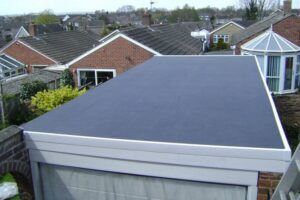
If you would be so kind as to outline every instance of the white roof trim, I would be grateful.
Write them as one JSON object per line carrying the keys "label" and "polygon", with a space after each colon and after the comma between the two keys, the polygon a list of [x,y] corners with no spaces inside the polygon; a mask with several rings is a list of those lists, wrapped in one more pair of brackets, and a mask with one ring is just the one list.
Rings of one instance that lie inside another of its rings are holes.
{"label": "white roof trim", "polygon": [[8,57],[21,65],[25,65],[25,64],[10,56],[5,53],[1,53],[0,55],[4,55]]}
{"label": "white roof trim", "polygon": [[27,32],[27,36],[31,36],[30,35],[26,29],[22,26],[21,26],[17,33],[15,37],[15,39],[19,38],[19,33],[20,35],[21,30],[25,31],[26,34]]}
{"label": "white roof trim", "polygon": [[13,43],[17,41],[19,39],[14,39],[0,49],[0,52],[3,52],[6,48],[10,47]]}
{"label": "white roof trim", "polygon": [[271,95],[271,93],[268,87],[263,74],[259,67],[259,63],[256,56],[254,56],[257,64],[258,70],[260,74],[260,78],[261,78],[264,85],[264,87],[268,96],[269,102],[270,102],[274,117],[280,134],[281,139],[283,143],[284,147],[285,150],[290,152],[291,154],[291,150],[289,145],[280,120],[275,104]]}
{"label": "white roof trim", "polygon": [[219,27],[216,29],[210,32],[210,34],[212,34],[216,32],[221,29],[230,24],[234,24],[235,25],[242,29],[244,29],[246,28],[242,26],[233,21],[229,21],[229,22],[225,24],[220,27]]}
{"label": "white roof trim", "polygon": [[16,41],[22,44],[32,50],[36,52],[50,60],[56,63],[57,65],[59,62],[53,59],[39,51],[35,49],[29,45],[24,42],[20,41],[22,40],[18,40]]}
{"label": "white roof trim", "polygon": [[119,33],[101,44],[100,44],[94,48],[86,52],[68,63],[65,65],[68,67],[77,62],[85,57],[89,55],[113,41],[120,37],[127,40],[132,43],[133,43],[142,48],[156,55],[160,56],[161,54],[158,52],[140,43],[125,35],[121,33]]}

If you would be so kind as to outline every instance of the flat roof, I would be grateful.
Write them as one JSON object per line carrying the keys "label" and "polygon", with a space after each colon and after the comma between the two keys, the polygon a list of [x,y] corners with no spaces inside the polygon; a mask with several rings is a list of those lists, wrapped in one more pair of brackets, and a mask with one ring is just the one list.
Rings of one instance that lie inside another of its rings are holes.
{"label": "flat roof", "polygon": [[225,146],[284,149],[283,139],[280,133],[280,128],[272,107],[268,92],[260,74],[255,58],[251,56],[157,56],[111,80],[60,107],[22,126],[27,133],[34,132],[103,138],[119,139],[156,142],[192,144],[198,145],[218,145]]}

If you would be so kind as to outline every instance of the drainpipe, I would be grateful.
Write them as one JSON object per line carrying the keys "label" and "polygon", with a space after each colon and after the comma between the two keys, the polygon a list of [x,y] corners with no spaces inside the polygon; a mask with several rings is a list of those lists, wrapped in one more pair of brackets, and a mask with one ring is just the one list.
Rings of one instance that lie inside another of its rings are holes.
{"label": "drainpipe", "polygon": [[5,123],[5,117],[4,110],[3,95],[3,91],[2,80],[0,83],[0,103],[1,115],[1,119],[3,126]]}

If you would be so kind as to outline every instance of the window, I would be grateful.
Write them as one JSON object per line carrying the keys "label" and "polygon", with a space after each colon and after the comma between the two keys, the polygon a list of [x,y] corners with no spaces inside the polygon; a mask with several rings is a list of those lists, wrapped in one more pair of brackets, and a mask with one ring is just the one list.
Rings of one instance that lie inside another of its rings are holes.
{"label": "window", "polygon": [[103,69],[99,70],[89,69],[79,69],[79,85],[81,86],[88,85],[95,86],[99,84],[101,84],[115,77],[116,73],[114,69]]}
{"label": "window", "polygon": [[285,61],[285,69],[284,84],[284,88],[285,90],[289,90],[292,89],[292,85],[293,71],[293,57],[287,57]]}
{"label": "window", "polygon": [[229,35],[224,35],[223,38],[225,43],[229,43]]}
{"label": "window", "polygon": [[278,92],[279,90],[280,72],[280,56],[268,56],[267,72],[266,76],[267,80],[267,83],[270,91],[274,92]]}
{"label": "window", "polygon": [[294,85],[295,89],[298,88],[299,88],[299,82],[300,68],[300,55],[298,55],[297,58],[296,72],[295,75],[295,87]]}
{"label": "window", "polygon": [[213,43],[218,43],[218,35],[214,35],[213,38]]}

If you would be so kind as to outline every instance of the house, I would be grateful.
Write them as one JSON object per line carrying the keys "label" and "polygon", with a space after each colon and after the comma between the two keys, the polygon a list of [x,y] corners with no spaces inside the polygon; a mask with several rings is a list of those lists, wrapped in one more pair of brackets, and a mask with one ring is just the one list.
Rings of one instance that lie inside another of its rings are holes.
{"label": "house", "polygon": [[[238,33],[233,35],[232,45],[235,45],[235,54],[240,56],[241,52],[241,46],[250,40],[256,37],[261,34],[267,30],[272,26],[273,31],[298,46],[300,46],[300,38],[299,36],[300,32],[299,28],[300,24],[300,18],[294,14],[290,14],[290,9],[286,8],[285,7],[285,11],[278,10],[271,14],[271,15],[260,21],[255,23],[244,30]],[[284,1],[285,5],[290,1]]]}
{"label": "house", "polygon": [[199,55],[202,50],[202,43],[200,40],[196,39],[191,36],[191,31],[198,27],[196,23],[177,23],[179,24],[154,25],[147,27],[132,28],[114,32],[100,40],[100,44],[91,50],[84,53],[65,65],[69,67],[73,74],[78,86],[89,84],[94,86],[104,82],[122,73],[139,64],[144,62],[155,55]]}
{"label": "house", "polygon": [[53,33],[57,32],[64,31],[63,27],[59,24],[58,23],[52,24],[38,24],[30,23],[28,26],[28,30],[29,34],[25,36],[35,36],[45,34]]}
{"label": "house", "polygon": [[264,76],[269,88],[272,93],[279,94],[292,93],[297,91],[299,87],[300,61],[300,47],[291,42],[285,38],[276,33],[271,28],[260,35],[249,41],[241,46],[241,55],[255,55],[259,63],[262,73]]}
{"label": "house", "polygon": [[137,197],[141,199],[193,199],[198,198],[207,200],[220,199],[256,200],[263,191],[260,187],[265,186],[263,178],[267,175],[271,178],[273,173],[284,173],[291,159],[291,152],[273,102],[255,59],[253,56],[156,56],[151,59],[99,87],[90,90],[82,96],[22,126],[27,147],[28,147],[36,199],[108,199],[117,197],[131,199]]}
{"label": "house", "polygon": [[0,50],[0,52],[4,53],[23,63],[27,66],[27,71],[31,72],[45,68],[49,66],[64,64],[70,61],[99,44],[100,43],[96,40],[86,32],[76,31],[62,31],[41,35],[19,38],[13,41]]}
{"label": "house", "polygon": [[216,45],[219,41],[221,38],[224,42],[224,43],[228,44],[228,47],[231,44],[232,36],[235,33],[241,32],[240,31],[245,29],[244,27],[237,23],[233,21],[230,21],[225,24],[217,28],[210,32],[210,43]]}

